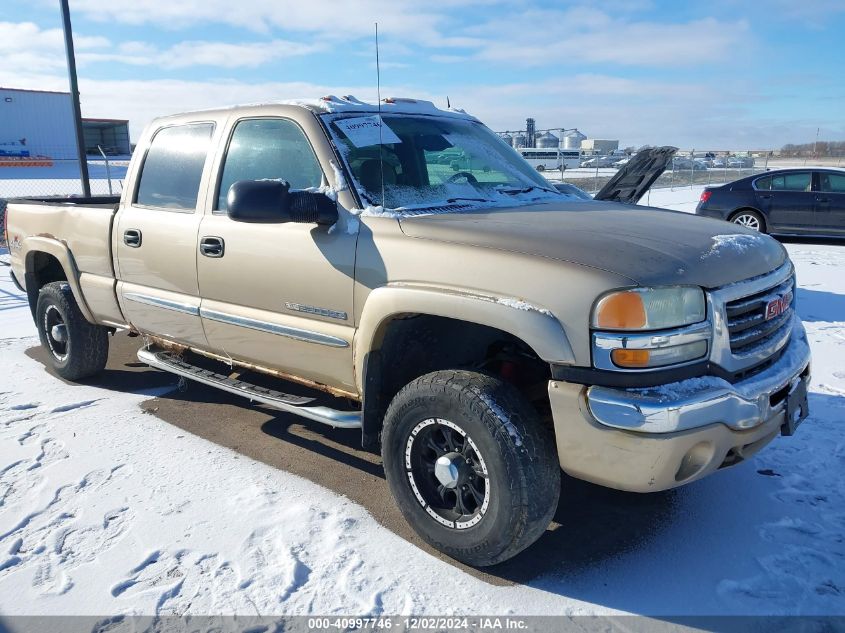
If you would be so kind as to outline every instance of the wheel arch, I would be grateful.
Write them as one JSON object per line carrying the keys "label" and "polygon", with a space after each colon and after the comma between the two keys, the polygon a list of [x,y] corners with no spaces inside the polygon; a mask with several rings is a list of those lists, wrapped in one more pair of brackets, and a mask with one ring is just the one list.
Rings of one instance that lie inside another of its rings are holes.
{"label": "wheel arch", "polygon": [[[371,446],[377,443],[384,413],[391,398],[405,383],[432,370],[455,368],[454,364],[473,358],[479,363],[488,362],[492,346],[506,347],[510,345],[524,355],[526,363],[536,361],[536,370],[548,371],[550,362],[573,363],[574,355],[562,325],[552,314],[540,308],[520,308],[496,298],[443,288],[399,286],[374,290],[368,298],[360,319],[353,349],[356,383],[363,400],[363,444]],[[398,369],[393,356],[407,353],[408,344],[432,338],[430,349],[437,352],[425,356],[424,360],[404,358]]]}
{"label": "wheel arch", "polygon": [[39,291],[47,283],[58,281],[63,281],[67,282],[84,318],[91,323],[96,322],[84,298],[79,282],[80,274],[72,255],[66,245],[55,239],[47,237],[36,236],[28,238],[24,241],[22,255],[25,266],[25,276],[24,283],[31,312],[34,318]]}

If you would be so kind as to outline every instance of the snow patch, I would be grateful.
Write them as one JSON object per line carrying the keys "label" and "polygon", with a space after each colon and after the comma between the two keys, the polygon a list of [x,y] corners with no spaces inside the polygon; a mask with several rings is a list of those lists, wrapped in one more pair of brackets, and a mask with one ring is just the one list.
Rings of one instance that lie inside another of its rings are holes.
{"label": "snow patch", "polygon": [[335,180],[335,187],[336,191],[340,191],[347,190],[349,187],[345,177],[342,171],[336,162],[332,159],[330,162],[331,168],[332,168]]}
{"label": "snow patch", "polygon": [[759,247],[766,238],[765,236],[758,234],[730,234],[712,236],[713,244],[709,250],[700,258],[704,260],[711,257],[717,257],[730,252],[742,254]]}

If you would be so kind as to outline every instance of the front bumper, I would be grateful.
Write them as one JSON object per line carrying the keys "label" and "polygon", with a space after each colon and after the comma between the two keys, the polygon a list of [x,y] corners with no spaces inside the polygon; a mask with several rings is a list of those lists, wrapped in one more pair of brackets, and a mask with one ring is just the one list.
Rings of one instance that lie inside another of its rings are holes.
{"label": "front bumper", "polygon": [[698,479],[724,466],[732,465],[750,456],[774,438],[784,423],[787,397],[800,381],[809,381],[810,350],[802,324],[795,318],[790,342],[777,362],[750,378],[734,384],[715,377],[694,378],[656,388],[626,390],[549,381],[549,390],[561,467],[573,476],[614,488],[641,492],[667,489]]}

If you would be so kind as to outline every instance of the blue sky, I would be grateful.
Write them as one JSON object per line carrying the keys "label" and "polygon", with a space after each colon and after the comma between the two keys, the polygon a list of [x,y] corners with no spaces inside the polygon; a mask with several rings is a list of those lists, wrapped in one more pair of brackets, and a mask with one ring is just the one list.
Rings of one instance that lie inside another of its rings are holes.
{"label": "blue sky", "polygon": [[[577,127],[592,137],[620,139],[624,145],[672,143],[687,148],[765,148],[812,140],[819,126],[821,139],[845,140],[845,3],[841,0],[695,1],[606,0],[594,3],[475,0],[393,0],[297,0],[71,0],[84,115],[130,118],[134,137],[153,116],[194,108],[334,93],[375,98],[373,22],[380,22],[382,95],[415,96],[465,108],[497,130],[522,128],[527,115],[537,119],[538,127]],[[67,85],[58,0],[3,0],[0,21],[0,86],[65,90]]]}

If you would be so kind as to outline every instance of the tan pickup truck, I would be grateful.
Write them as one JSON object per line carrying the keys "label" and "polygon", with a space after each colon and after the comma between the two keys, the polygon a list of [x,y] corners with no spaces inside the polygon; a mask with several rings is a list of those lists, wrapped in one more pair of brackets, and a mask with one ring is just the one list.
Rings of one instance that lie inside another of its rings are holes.
{"label": "tan pickup truck", "polygon": [[807,413],[808,343],[794,309],[795,271],[783,247],[771,238],[725,222],[627,204],[653,180],[654,170],[628,172],[610,182],[603,200],[583,200],[557,190],[481,122],[460,111],[438,109],[428,102],[392,98],[374,106],[346,96],[198,112],[157,119],[146,130],[134,154],[120,199],[9,202],[6,226],[13,276],[28,296],[36,326],[58,374],[72,380],[94,375],[105,366],[110,333],[123,329],[143,336],[139,359],[152,366],[330,426],[361,428],[364,447],[380,449],[389,486],[407,520],[424,539],[455,558],[480,567],[504,561],[532,543],[547,529],[558,502],[561,472],[621,490],[647,492],[676,487],[742,461],[780,434],[790,435]]}

